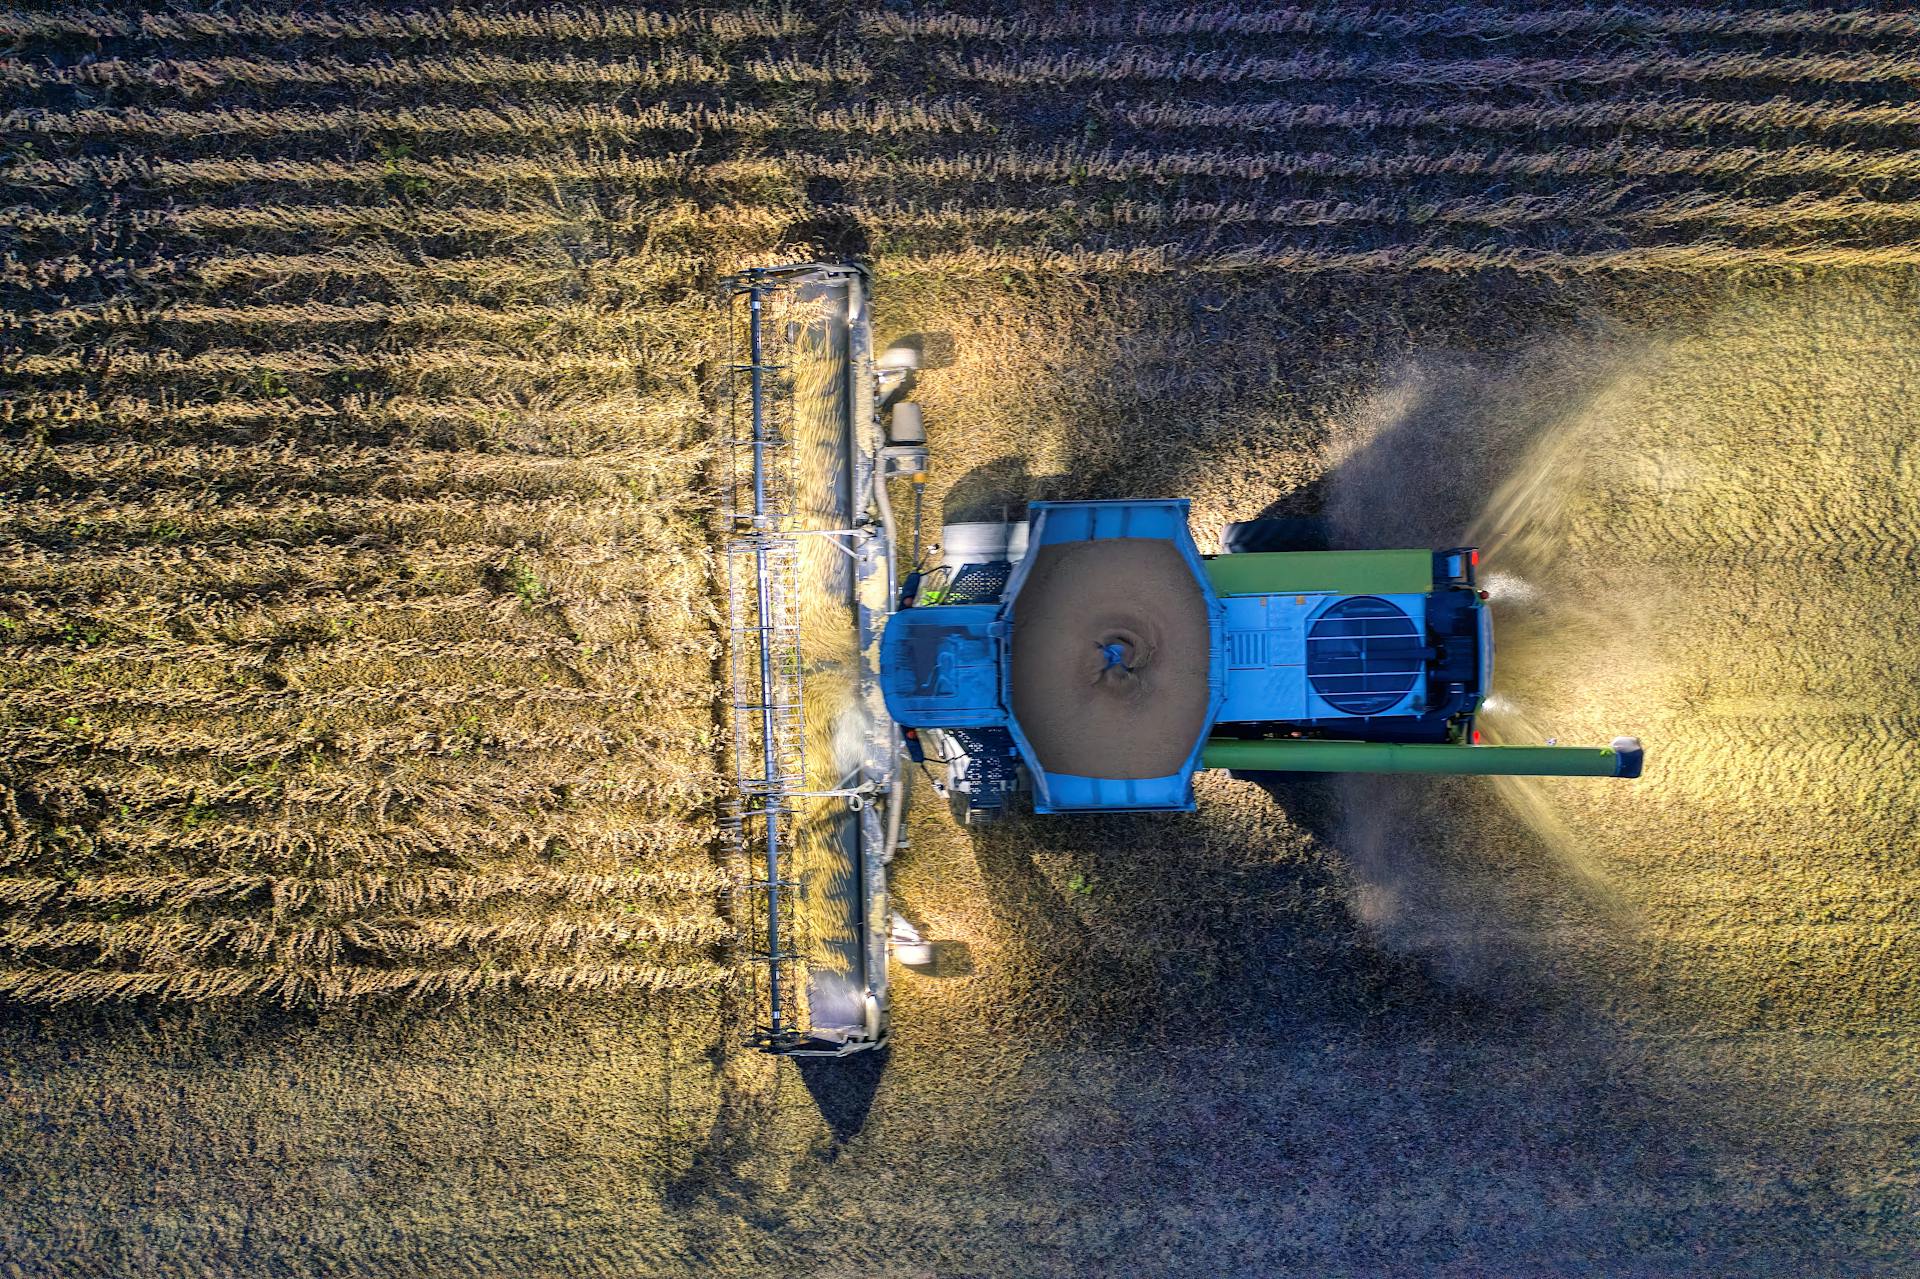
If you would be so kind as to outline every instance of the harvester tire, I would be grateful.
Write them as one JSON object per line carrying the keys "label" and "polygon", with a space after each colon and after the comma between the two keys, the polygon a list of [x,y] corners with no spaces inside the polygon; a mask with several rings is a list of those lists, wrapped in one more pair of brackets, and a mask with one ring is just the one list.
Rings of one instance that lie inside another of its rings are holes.
{"label": "harvester tire", "polygon": [[1330,549],[1326,520],[1315,518],[1275,517],[1229,524],[1222,535],[1222,550],[1227,553],[1283,552],[1294,551],[1322,551]]}

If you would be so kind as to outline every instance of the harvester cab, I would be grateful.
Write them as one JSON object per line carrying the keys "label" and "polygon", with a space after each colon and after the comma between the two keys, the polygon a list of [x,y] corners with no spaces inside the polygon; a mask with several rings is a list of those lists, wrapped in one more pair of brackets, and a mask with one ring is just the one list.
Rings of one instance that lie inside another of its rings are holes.
{"label": "harvester cab", "polygon": [[1639,776],[1641,746],[1625,736],[1602,748],[1482,744],[1474,722],[1492,680],[1493,629],[1474,548],[1333,551],[1292,547],[1279,520],[1230,526],[1220,554],[1200,553],[1182,499],[1032,503],[1021,520],[944,525],[934,559],[903,575],[889,481],[911,480],[917,516],[928,451],[918,406],[904,399],[917,360],[911,350],[872,351],[867,272],[857,266],[807,265],[749,270],[722,282],[736,344],[721,402],[729,502],[723,514],[735,783],[726,822],[752,871],[741,892],[766,1014],[751,1041],[783,1055],[844,1055],[886,1042],[889,939],[904,935],[922,958],[927,944],[889,908],[887,866],[902,843],[911,772],[922,766],[962,823],[994,821],[1024,800],[1040,813],[1191,810],[1198,769]]}

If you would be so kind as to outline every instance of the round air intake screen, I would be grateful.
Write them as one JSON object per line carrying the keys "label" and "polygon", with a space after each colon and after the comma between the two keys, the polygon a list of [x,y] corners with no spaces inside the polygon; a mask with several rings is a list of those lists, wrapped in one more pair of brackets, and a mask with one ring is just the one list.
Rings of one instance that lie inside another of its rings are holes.
{"label": "round air intake screen", "polygon": [[1352,716],[1378,715],[1398,704],[1416,686],[1427,656],[1423,636],[1409,615],[1389,600],[1371,596],[1345,598],[1327,609],[1312,625],[1307,636],[1307,674],[1314,691],[1335,709]]}

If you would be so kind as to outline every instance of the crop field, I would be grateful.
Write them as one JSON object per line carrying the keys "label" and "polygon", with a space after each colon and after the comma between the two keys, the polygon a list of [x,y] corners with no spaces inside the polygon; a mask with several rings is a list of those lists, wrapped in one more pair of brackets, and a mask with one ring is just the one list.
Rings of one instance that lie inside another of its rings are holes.
{"label": "crop field", "polygon": [[[0,16],[0,1273],[11,1275],[1920,1275],[1920,237],[1920,14],[1895,4],[967,5],[43,4]],[[1349,545],[1481,545],[1501,635],[1491,732],[1515,740],[1646,741],[1641,781],[1202,777],[1197,813],[1157,818],[1031,818],[968,833],[922,802],[893,873],[898,907],[939,945],[931,972],[897,970],[889,1051],[803,1068],[752,1053],[743,867],[722,828],[729,774],[715,402],[729,346],[714,283],[730,270],[817,255],[871,263],[879,340],[915,339],[933,458],[928,517],[996,516],[1031,498],[1189,496],[1200,541],[1255,514],[1324,515]]]}

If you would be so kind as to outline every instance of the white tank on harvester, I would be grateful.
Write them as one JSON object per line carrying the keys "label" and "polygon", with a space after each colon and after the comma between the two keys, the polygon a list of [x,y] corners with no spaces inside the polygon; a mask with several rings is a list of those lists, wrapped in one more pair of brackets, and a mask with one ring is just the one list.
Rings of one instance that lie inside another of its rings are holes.
{"label": "white tank on harvester", "polygon": [[[1624,736],[1604,748],[1482,744],[1474,723],[1492,680],[1493,632],[1475,549],[1331,550],[1303,545],[1292,522],[1269,520],[1230,525],[1220,554],[1202,554],[1190,534],[1184,499],[1032,503],[1024,520],[945,525],[932,562],[919,562],[918,503],[928,453],[917,406],[891,403],[915,365],[912,351],[871,352],[867,276],[859,267],[812,265],[748,271],[726,282],[742,344],[728,371],[733,503],[727,548],[738,792],[734,821],[760,872],[754,911],[769,1016],[755,1040],[771,1052],[840,1054],[880,1044],[886,1036],[888,939],[922,959],[928,944],[888,910],[886,868],[900,842],[910,764],[939,768],[932,783],[964,823],[994,819],[1027,800],[1040,813],[1191,810],[1195,771],[1210,767],[1261,772],[1396,772],[1638,777],[1642,747]],[[885,482],[898,475],[915,480],[914,565],[896,574],[899,537]]]}

